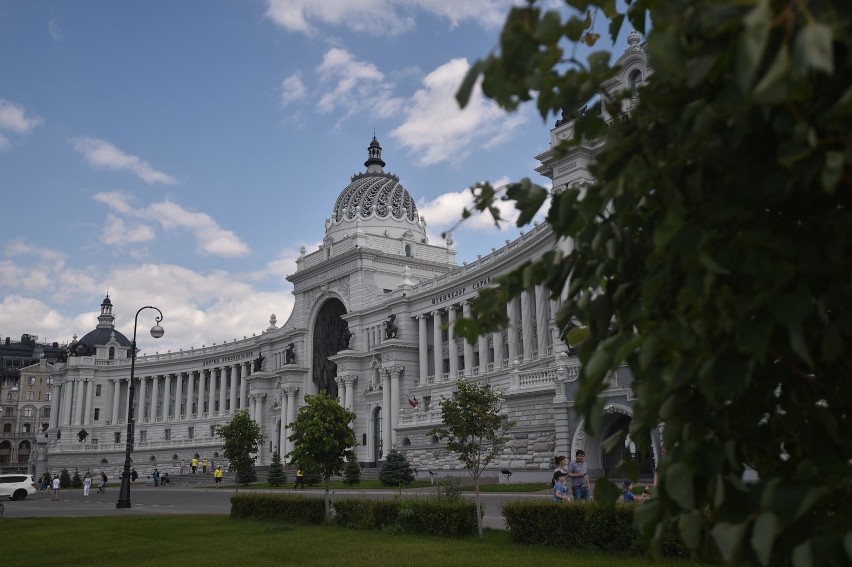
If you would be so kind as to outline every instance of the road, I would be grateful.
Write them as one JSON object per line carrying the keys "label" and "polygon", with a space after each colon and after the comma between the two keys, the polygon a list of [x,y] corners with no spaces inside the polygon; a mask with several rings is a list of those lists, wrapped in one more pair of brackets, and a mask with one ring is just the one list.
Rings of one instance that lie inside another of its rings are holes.
{"label": "road", "polygon": [[[67,517],[188,514],[220,514],[225,515],[230,513],[230,497],[236,493],[232,487],[225,487],[221,489],[196,487],[192,488],[137,486],[131,490],[131,509],[116,509],[119,487],[109,487],[103,495],[93,488],[89,496],[84,498],[81,489],[61,489],[58,501],[52,501],[51,494],[35,494],[22,501],[5,501],[5,519],[32,517]],[[500,512],[500,507],[503,503],[519,499],[547,499],[547,495],[540,493],[482,493],[485,509],[484,526],[504,530],[505,524]],[[398,494],[396,490],[366,490],[349,489],[334,491],[333,498],[366,496],[379,499],[392,498]],[[322,497],[323,489],[314,488],[295,491],[290,489],[277,490],[273,492]],[[406,489],[403,495],[415,497],[433,493],[432,489]],[[473,498],[472,494],[464,492],[464,497]]]}

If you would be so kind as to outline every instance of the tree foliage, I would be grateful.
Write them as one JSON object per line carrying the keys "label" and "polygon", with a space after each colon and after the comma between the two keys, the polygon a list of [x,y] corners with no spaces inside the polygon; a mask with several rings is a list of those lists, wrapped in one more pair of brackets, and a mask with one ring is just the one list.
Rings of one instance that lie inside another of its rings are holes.
{"label": "tree foliage", "polygon": [[[556,322],[571,334],[582,362],[577,406],[591,426],[599,422],[606,374],[625,362],[632,369],[635,398],[630,436],[644,439],[663,422],[666,453],[660,464],[661,481],[657,496],[637,509],[637,526],[656,547],[674,533],[696,553],[706,554],[714,544],[727,561],[755,564],[848,564],[852,559],[851,464],[852,452],[852,238],[852,5],[848,1],[712,0],[637,0],[622,10],[611,0],[566,0],[567,10],[546,10],[536,0],[510,10],[497,51],[473,65],[457,96],[464,105],[480,77],[483,92],[509,111],[533,98],[543,118],[589,105],[602,82],[614,75],[608,51],[593,51],[584,62],[574,57],[576,43],[594,45],[600,38],[591,23],[607,25],[613,42],[627,22],[646,35],[653,73],[640,91],[638,107],[621,117],[621,95],[603,95],[599,102],[617,119],[606,125],[600,112],[575,113],[574,137],[562,150],[602,137],[606,140],[591,171],[597,181],[585,190],[569,187],[551,197],[547,220],[556,235],[574,242],[570,252],[553,251],[501,279],[499,288],[483,292],[472,309],[477,319],[460,326],[468,338],[505,324],[504,302],[532,284],[545,284],[555,299],[565,297]],[[547,191],[525,180],[507,189],[526,223],[547,200]],[[485,183],[473,187],[478,210],[493,211],[494,191]],[[758,471],[760,483],[741,482],[746,464]]]}
{"label": "tree foliage", "polygon": [[282,464],[280,455],[277,451],[272,454],[272,460],[267,472],[268,473],[267,482],[272,486],[278,486],[286,483],[286,474]]}
{"label": "tree foliage", "polygon": [[361,470],[358,461],[354,458],[347,458],[343,473],[344,479],[343,481],[345,485],[350,486],[359,484],[361,480]]}
{"label": "tree foliage", "polygon": [[379,477],[380,482],[385,486],[393,486],[400,487],[410,484],[414,479],[414,474],[411,466],[405,454],[393,448],[386,456]]}
{"label": "tree foliage", "polygon": [[[502,413],[502,400],[500,394],[489,385],[459,380],[457,384],[457,398],[442,400],[442,419],[444,427],[435,428],[429,433],[447,441],[447,451],[454,452],[474,481],[475,485],[477,510],[481,509],[479,482],[484,469],[500,455],[512,436],[508,432],[515,423]],[[478,537],[482,538],[482,521],[481,514],[477,514]]]}
{"label": "tree foliage", "polygon": [[223,425],[216,425],[215,433],[223,439],[223,453],[230,463],[230,470],[234,471],[237,483],[247,484],[256,480],[257,478],[254,466],[257,458],[257,454],[264,439],[259,424],[252,420],[247,411],[237,411],[229,422]]}
{"label": "tree foliage", "polygon": [[72,486],[72,481],[71,476],[66,468],[61,469],[59,477],[60,481],[60,488],[68,488]]}
{"label": "tree foliage", "polygon": [[356,418],[355,413],[345,408],[336,400],[322,393],[305,396],[305,404],[300,409],[292,426],[292,432],[288,439],[294,443],[294,448],[288,455],[292,461],[299,463],[303,470],[319,472],[325,482],[326,517],[330,517],[330,501],[329,488],[331,477],[342,472],[345,458],[354,459],[354,453],[352,449],[356,443],[355,435],[350,423]]}

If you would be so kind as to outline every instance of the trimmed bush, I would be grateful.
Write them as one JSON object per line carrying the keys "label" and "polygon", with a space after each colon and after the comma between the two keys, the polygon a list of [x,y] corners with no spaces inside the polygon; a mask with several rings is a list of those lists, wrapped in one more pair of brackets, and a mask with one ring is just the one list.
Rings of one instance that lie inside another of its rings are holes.
{"label": "trimmed bush", "polygon": [[235,518],[272,520],[303,524],[322,524],[325,520],[325,502],[323,498],[268,494],[242,494],[231,497],[231,517]]}
{"label": "trimmed bush", "polygon": [[338,525],[349,528],[364,529],[378,529],[404,533],[411,533],[457,537],[466,537],[477,534],[476,513],[475,503],[466,501],[456,502],[437,501],[437,499],[375,500],[360,498],[344,498],[334,502]]}
{"label": "trimmed bush", "polygon": [[380,482],[385,486],[395,486],[393,487],[405,486],[413,482],[414,478],[413,471],[405,454],[394,449],[387,454],[379,476]]}
{"label": "trimmed bush", "polygon": [[348,486],[352,486],[360,483],[361,479],[361,470],[358,461],[353,458],[351,459],[347,459],[344,469],[344,484]]}
{"label": "trimmed bush", "polygon": [[268,469],[267,483],[273,486],[278,486],[286,483],[286,474],[281,461],[280,454],[277,452],[273,452],[272,461]]}

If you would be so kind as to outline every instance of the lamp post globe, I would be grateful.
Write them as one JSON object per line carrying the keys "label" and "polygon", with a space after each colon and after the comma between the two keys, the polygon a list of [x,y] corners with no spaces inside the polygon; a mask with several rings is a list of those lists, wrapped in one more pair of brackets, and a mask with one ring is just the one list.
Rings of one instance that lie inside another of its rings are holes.
{"label": "lamp post globe", "polygon": [[131,456],[133,449],[135,424],[133,414],[134,393],[135,389],[134,384],[135,365],[137,349],[136,344],[136,338],[139,313],[146,309],[154,309],[159,315],[155,317],[155,324],[151,329],[151,335],[155,338],[161,338],[164,334],[164,330],[159,324],[163,318],[162,310],[153,306],[144,306],[138,310],[134,318],[133,337],[131,344],[131,362],[130,377],[128,387],[128,401],[127,432],[124,469],[122,473],[121,486],[116,508],[131,508],[130,496]]}

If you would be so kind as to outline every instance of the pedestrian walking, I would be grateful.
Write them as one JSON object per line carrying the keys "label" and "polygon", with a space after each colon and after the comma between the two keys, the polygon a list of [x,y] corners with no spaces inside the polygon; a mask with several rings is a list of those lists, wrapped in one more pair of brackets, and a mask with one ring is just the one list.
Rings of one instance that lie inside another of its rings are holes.
{"label": "pedestrian walking", "polygon": [[160,474],[157,468],[155,468],[152,474],[153,481],[153,485],[156,487],[160,486]]}
{"label": "pedestrian walking", "polygon": [[299,465],[296,472],[296,478],[294,488],[295,489],[300,487],[304,490],[304,472]]}
{"label": "pedestrian walking", "polygon": [[60,481],[58,476],[54,476],[52,483],[53,491],[52,501],[58,501],[59,497],[60,485]]}
{"label": "pedestrian walking", "polygon": [[198,461],[197,457],[193,457],[190,463],[190,469],[191,467],[192,474],[196,474],[197,469],[198,465]]}
{"label": "pedestrian walking", "polygon": [[131,482],[135,484],[135,482],[138,478],[138,473],[135,468],[133,468],[130,477],[131,478]]}
{"label": "pedestrian walking", "polygon": [[92,482],[92,480],[91,475],[87,472],[83,480],[83,493],[86,498],[89,494]]}
{"label": "pedestrian walking", "polygon": [[101,493],[105,493],[105,489],[108,479],[107,475],[102,470],[101,476],[101,480],[98,486],[99,488],[98,492]]}
{"label": "pedestrian walking", "polygon": [[214,477],[217,490],[218,489],[220,488],[223,476],[223,471],[221,470],[221,466],[219,466],[215,469],[214,473]]}
{"label": "pedestrian walking", "polygon": [[208,461],[206,457],[202,460],[202,473],[205,474],[206,474],[207,469],[208,465]]}

